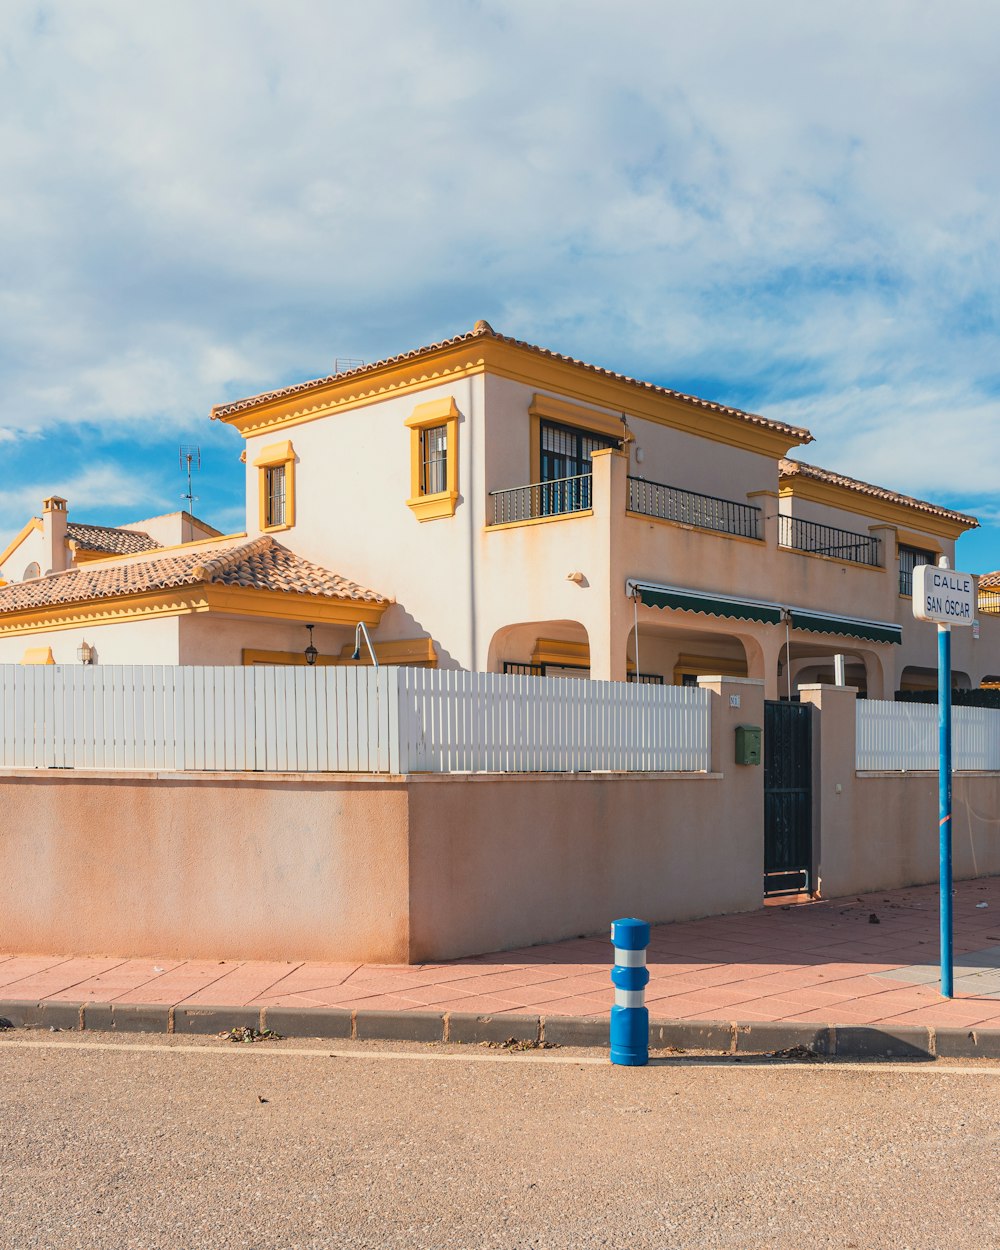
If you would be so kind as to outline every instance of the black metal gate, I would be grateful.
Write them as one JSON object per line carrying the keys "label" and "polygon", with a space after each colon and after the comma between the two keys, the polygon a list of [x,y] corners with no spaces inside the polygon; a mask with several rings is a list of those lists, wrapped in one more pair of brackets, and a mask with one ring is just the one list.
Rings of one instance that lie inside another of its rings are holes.
{"label": "black metal gate", "polygon": [[811,891],[812,849],[812,774],[811,705],[792,702],[766,701],[764,716],[765,896]]}

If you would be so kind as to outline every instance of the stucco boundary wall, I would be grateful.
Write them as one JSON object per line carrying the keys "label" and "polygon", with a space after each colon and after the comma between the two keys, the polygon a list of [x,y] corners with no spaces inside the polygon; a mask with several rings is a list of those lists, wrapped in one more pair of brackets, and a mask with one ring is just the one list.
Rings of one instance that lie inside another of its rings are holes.
{"label": "stucco boundary wall", "polygon": [[[814,851],[822,895],[834,897],[929,883],[938,880],[938,772],[856,771],[856,692],[848,687],[816,685],[801,687],[801,698],[814,706]],[[954,772],[953,777],[953,870],[956,880],[1000,874],[1000,772]]]}
{"label": "stucco boundary wall", "polygon": [[[763,686],[748,679],[705,679],[712,694],[712,772],[697,774],[426,774],[104,773],[61,770],[0,771],[0,950],[57,955],[397,963],[435,961],[607,931],[613,917],[634,913],[656,923],[757,909],[761,904],[763,865],[763,768],[734,764],[735,725],[763,723]],[[825,897],[931,882],[937,873],[936,774],[856,774],[853,690],[812,686],[802,696],[814,706],[814,808],[816,867]],[[955,868],[958,878],[1000,873],[1000,774],[958,774],[955,780]]]}
{"label": "stucco boundary wall", "polygon": [[[763,823],[761,769],[730,764],[736,722],[762,723],[763,691],[758,681],[706,682],[712,692],[712,772],[655,774],[446,774],[400,775],[88,772],[63,770],[0,771],[0,949],[27,953],[229,959],[424,962],[601,932],[621,913],[639,913],[654,922],[753,909],[760,905]],[[740,695],[740,708],[730,707],[729,687]]]}

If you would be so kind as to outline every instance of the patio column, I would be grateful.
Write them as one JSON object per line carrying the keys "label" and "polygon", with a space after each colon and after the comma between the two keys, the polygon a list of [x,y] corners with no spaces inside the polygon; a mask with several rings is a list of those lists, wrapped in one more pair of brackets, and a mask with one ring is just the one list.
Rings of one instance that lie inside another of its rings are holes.
{"label": "patio column", "polygon": [[587,619],[590,650],[590,674],[592,680],[626,681],[627,675],[627,645],[632,623],[632,605],[625,592],[625,530],[629,457],[618,449],[601,449],[592,454],[592,503],[597,535],[596,567],[602,570],[600,584],[595,587],[597,601],[594,614]]}

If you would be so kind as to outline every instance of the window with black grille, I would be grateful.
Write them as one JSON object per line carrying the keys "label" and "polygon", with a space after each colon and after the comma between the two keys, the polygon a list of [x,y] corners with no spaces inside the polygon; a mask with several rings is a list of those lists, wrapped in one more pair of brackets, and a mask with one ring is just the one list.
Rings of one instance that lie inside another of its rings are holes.
{"label": "window with black grille", "polygon": [[421,450],[421,494],[428,495],[444,492],[447,488],[447,424],[438,425],[420,430]]}
{"label": "window with black grille", "polygon": [[913,587],[913,571],[918,566],[936,563],[937,557],[936,553],[914,547],[900,544],[899,549],[899,594],[912,595]]}

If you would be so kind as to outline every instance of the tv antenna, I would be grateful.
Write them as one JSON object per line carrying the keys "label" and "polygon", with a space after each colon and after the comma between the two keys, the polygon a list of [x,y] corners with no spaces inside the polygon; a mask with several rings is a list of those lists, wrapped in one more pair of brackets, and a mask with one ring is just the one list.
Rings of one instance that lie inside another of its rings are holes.
{"label": "tv antenna", "polygon": [[201,454],[199,446],[191,445],[180,445],[179,450],[179,464],[182,469],[186,469],[187,479],[187,492],[181,497],[188,502],[188,511],[193,514],[193,504],[199,499],[193,493],[192,473],[201,470]]}

